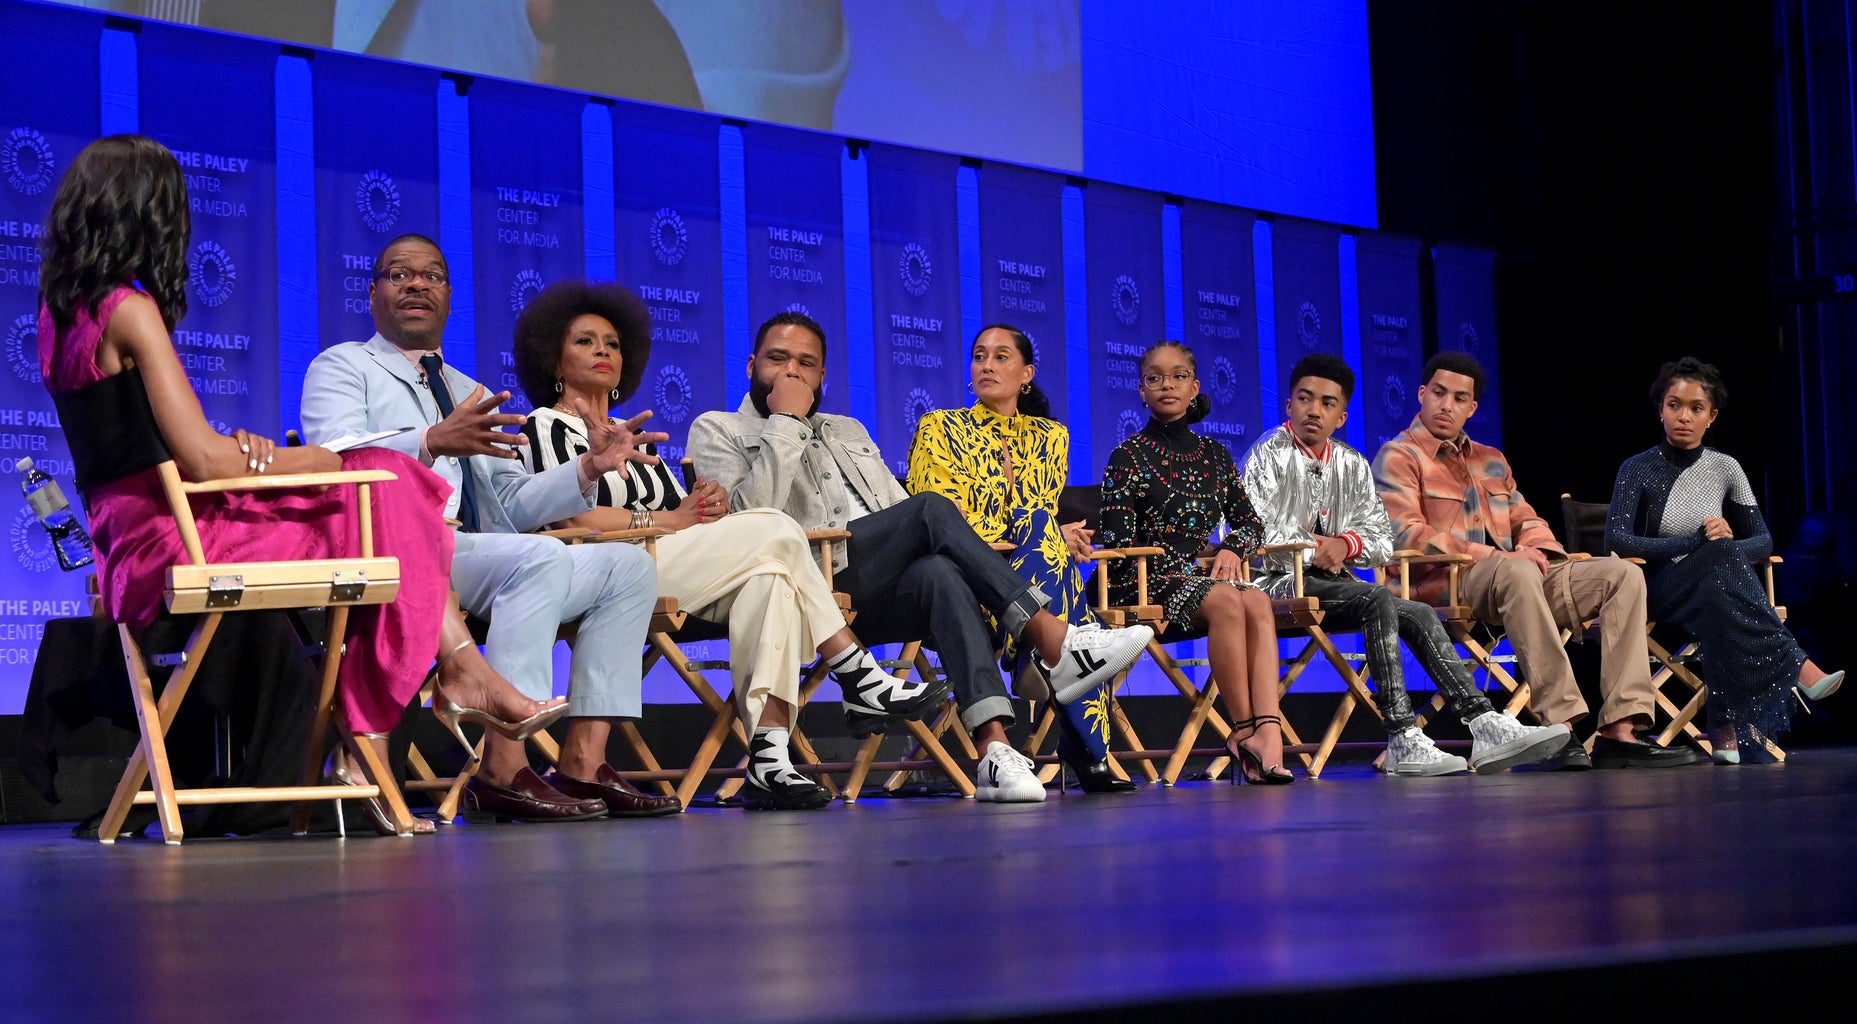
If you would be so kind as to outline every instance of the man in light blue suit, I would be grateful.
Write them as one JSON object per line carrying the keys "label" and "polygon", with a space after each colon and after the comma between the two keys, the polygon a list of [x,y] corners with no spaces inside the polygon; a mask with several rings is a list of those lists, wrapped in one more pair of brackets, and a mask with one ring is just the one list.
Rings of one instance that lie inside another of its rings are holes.
{"label": "man in light blue suit", "polygon": [[666,437],[638,431],[650,412],[594,433],[591,449],[576,462],[531,476],[515,461],[524,437],[499,428],[520,425],[524,417],[494,412],[509,394],[485,395],[485,388],[441,360],[440,349],[451,296],[447,265],[435,242],[410,234],[389,242],[377,260],[369,297],[377,332],[369,341],[334,345],[312,361],[304,381],[302,418],[306,440],[314,444],[401,428],[414,428],[373,442],[419,459],[454,486],[446,515],[459,521],[451,579],[463,605],[490,621],[485,653],[491,665],[527,696],[545,700],[553,693],[552,651],[559,624],[580,621],[570,683],[570,723],[558,770],[544,781],[530,769],[524,744],[489,731],[484,763],[466,791],[469,806],[517,821],[676,813],[676,798],[647,796],[624,783],[604,760],[612,723],[641,712],[641,653],[657,590],[655,567],[645,550],[628,544],[564,545],[558,540],[524,533],[591,509],[599,476],[630,461],[649,460],[635,446]]}

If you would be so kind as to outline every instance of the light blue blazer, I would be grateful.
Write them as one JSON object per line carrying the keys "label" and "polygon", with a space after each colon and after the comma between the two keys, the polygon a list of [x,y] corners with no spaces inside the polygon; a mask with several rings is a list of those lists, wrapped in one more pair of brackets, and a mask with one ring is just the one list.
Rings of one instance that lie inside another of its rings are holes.
{"label": "light blue blazer", "polygon": [[[313,444],[407,426],[421,428],[437,423],[441,417],[431,392],[420,380],[420,372],[396,346],[377,333],[366,342],[339,343],[314,358],[305,376],[301,411],[305,442]],[[472,472],[480,524],[485,532],[522,533],[583,513],[594,506],[591,498],[581,493],[578,469],[573,461],[540,473],[529,474],[518,460],[477,456],[462,458],[438,456],[431,468],[454,488],[446,515],[455,518],[462,472]],[[443,368],[444,380],[456,402],[463,403],[478,384],[447,362]],[[418,459],[421,431],[417,429],[379,441],[375,444]]]}

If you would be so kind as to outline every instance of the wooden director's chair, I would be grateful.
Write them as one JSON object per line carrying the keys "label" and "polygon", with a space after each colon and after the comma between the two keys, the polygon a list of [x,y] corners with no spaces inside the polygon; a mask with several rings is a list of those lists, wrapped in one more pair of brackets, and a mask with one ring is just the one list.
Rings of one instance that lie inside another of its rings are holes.
{"label": "wooden director's chair", "polygon": [[[1651,741],[1666,747],[1680,737],[1686,738],[1706,753],[1713,753],[1712,743],[1695,721],[1706,703],[1707,687],[1691,666],[1697,660],[1698,642],[1686,637],[1673,653],[1658,637],[1655,622],[1646,621],[1647,645],[1654,664],[1652,682],[1657,708],[1668,720]],[[1575,502],[1569,493],[1562,493],[1561,500],[1568,549],[1596,555],[1603,552],[1609,503]],[[1783,623],[1787,617],[1787,609],[1776,601],[1775,566],[1783,560],[1775,554],[1754,563],[1763,580],[1768,600]],[[1786,753],[1767,737],[1759,738],[1774,759],[1784,762]],[[1642,565],[1643,559],[1631,558],[1626,560]]]}
{"label": "wooden director's chair", "polygon": [[[1459,589],[1462,571],[1475,560],[1467,554],[1429,553],[1413,549],[1401,549],[1394,552],[1384,581],[1403,600],[1411,600],[1411,574],[1414,567],[1439,565],[1447,567],[1446,603],[1432,606],[1451,642],[1468,656],[1468,660],[1501,688],[1506,698],[1499,707],[1509,715],[1526,713],[1531,690],[1526,680],[1518,680],[1509,667],[1517,663],[1516,655],[1496,653],[1503,638],[1475,617],[1470,607],[1462,600]],[[1444,710],[1447,702],[1442,692],[1436,692],[1428,704],[1416,710],[1417,724],[1422,730],[1432,717]],[[1562,644],[1571,638],[1571,632],[1564,629],[1560,633]],[[1576,554],[1570,558],[1589,557]]]}
{"label": "wooden director's chair", "polygon": [[[744,783],[750,740],[741,720],[733,689],[725,700],[703,674],[712,671],[729,673],[729,661],[688,659],[679,644],[726,637],[726,627],[695,619],[682,631],[652,631],[644,669],[648,670],[660,659],[666,662],[713,715],[710,725],[691,762],[678,781],[674,791],[687,807],[708,774],[723,774],[713,767],[722,748],[732,738],[742,750],[739,760],[715,792],[718,800],[732,799]],[[875,757],[882,733],[863,740],[856,759],[848,765],[824,763],[800,726],[797,712],[807,706],[827,678],[828,669],[824,658],[817,658],[804,672],[795,719],[790,727],[790,748],[800,771],[810,768],[831,795],[854,804],[865,779],[876,764]],[[942,771],[970,797],[974,786],[934,735],[920,722],[905,723],[926,761]],[[817,551],[827,586],[834,586],[834,547],[849,540],[848,530],[813,530],[806,536]],[[921,663],[920,644],[909,644],[899,659],[882,663],[890,670],[906,672]],[[834,590],[835,600],[849,625],[857,616],[848,595]],[[842,790],[830,773],[847,768],[851,774]],[[643,762],[652,756],[642,743],[633,748]]]}
{"label": "wooden director's chair", "polygon": [[[1335,670],[1346,688],[1318,743],[1306,743],[1286,717],[1281,724],[1285,752],[1298,755],[1309,778],[1319,778],[1356,708],[1364,707],[1377,718],[1381,713],[1366,685],[1369,676],[1362,656],[1340,652],[1324,624],[1318,599],[1303,594],[1303,566],[1299,557],[1292,562],[1292,597],[1272,599],[1277,640],[1304,641],[1295,658],[1280,659],[1279,699],[1287,693],[1319,655]],[[1206,659],[1172,659],[1157,641],[1150,643],[1149,653],[1192,709],[1164,770],[1163,782],[1174,784],[1189,757],[1210,755],[1214,757],[1207,775],[1213,779],[1231,766],[1223,745],[1231,730],[1220,715],[1212,714],[1219,687]],[[1257,555],[1297,552],[1314,548],[1314,544],[1300,542],[1262,546]],[[1204,685],[1196,688],[1179,667],[1206,664],[1208,675]],[[1209,723],[1222,745],[1217,748],[1195,749],[1199,734]],[[1241,566],[1242,578],[1249,581],[1254,566],[1248,561]],[[1201,562],[1209,565],[1217,549],[1202,551]]]}
{"label": "wooden director's chair", "polygon": [[[169,511],[186,553],[186,561],[168,569],[165,596],[170,613],[200,615],[185,648],[177,654],[145,655],[128,625],[117,623],[141,738],[99,825],[100,842],[114,843],[133,805],[154,803],[165,843],[178,844],[184,836],[178,808],[191,805],[281,801],[298,802],[292,826],[300,834],[308,828],[308,801],[381,798],[400,835],[412,834],[412,818],[388,768],[334,710],[335,687],[350,606],[390,603],[398,592],[400,573],[398,559],[373,555],[370,484],[396,479],[384,469],[183,482],[176,464],[170,459],[157,466]],[[320,688],[298,786],[176,789],[170,770],[165,737],[225,615],[252,610],[295,610],[328,608],[325,635],[319,658]],[[315,488],[355,484],[360,553],[353,558],[209,564],[189,502],[190,495],[239,491]],[[332,723],[342,746],[366,768],[375,785],[319,785],[323,747]],[[150,665],[175,667],[157,702],[149,673]]]}
{"label": "wooden director's chair", "polygon": [[[441,775],[415,742],[408,749],[409,780],[406,786],[407,791],[426,793],[435,805],[437,819],[448,824],[457,818],[465,786],[480,768],[486,739],[480,736],[473,752],[455,775]],[[554,537],[566,543],[578,543],[597,537],[604,540],[643,544],[652,552],[655,539],[668,533],[661,529],[613,531],[601,534],[586,527],[536,531],[538,535]],[[675,599],[659,595],[656,600],[648,632],[679,629],[686,620]],[[547,730],[539,730],[528,736],[528,743],[550,765],[559,763],[559,744]],[[629,749],[650,751],[632,722],[622,722],[616,728]],[[568,622],[558,628],[556,640],[573,644],[578,632],[578,622]],[[466,611],[476,641],[481,644],[486,623]],[[429,680],[419,695],[421,704],[428,704],[432,698],[432,684]],[[648,771],[662,771],[654,759],[646,762]]]}

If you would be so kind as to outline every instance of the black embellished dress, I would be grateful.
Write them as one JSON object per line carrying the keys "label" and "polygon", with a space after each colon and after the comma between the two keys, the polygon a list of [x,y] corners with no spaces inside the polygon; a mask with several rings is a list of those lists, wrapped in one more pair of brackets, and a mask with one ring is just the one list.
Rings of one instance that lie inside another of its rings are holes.
{"label": "black embellished dress", "polygon": [[[1114,450],[1105,470],[1098,542],[1106,547],[1157,546],[1166,552],[1149,560],[1149,600],[1162,606],[1171,625],[1165,639],[1183,639],[1205,633],[1193,624],[1202,600],[1214,586],[1231,585],[1215,580],[1195,563],[1196,556],[1222,522],[1230,529],[1219,546],[1246,558],[1263,543],[1263,526],[1245,492],[1237,466],[1228,449],[1216,440],[1198,435],[1183,423],[1153,420]],[[1133,605],[1138,600],[1134,563],[1110,562],[1112,603]]]}
{"label": "black embellished dress", "polygon": [[[1606,543],[1618,555],[1645,559],[1648,615],[1654,622],[1676,625],[1698,643],[1709,687],[1710,717],[1735,723],[1740,740],[1747,740],[1747,725],[1769,736],[1779,736],[1788,728],[1794,704],[1790,692],[1807,657],[1774,610],[1752,563],[1771,555],[1772,541],[1746,475],[1736,460],[1710,448],[1680,449],[1664,444],[1626,460],[1620,469],[1610,507]],[[1703,519],[1721,517],[1732,527],[1732,539],[1706,540],[1702,528]]]}

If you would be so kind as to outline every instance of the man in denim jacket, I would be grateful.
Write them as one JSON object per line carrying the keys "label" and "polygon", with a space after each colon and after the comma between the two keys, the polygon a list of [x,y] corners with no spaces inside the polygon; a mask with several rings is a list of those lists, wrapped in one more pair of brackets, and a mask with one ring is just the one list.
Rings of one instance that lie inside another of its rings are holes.
{"label": "man in denim jacket", "polygon": [[[1005,741],[1014,713],[994,661],[996,646],[990,612],[1001,629],[1033,650],[1058,702],[1065,705],[1113,676],[1138,656],[1153,633],[1145,625],[1116,630],[1069,626],[1043,609],[1049,597],[1013,572],[1008,562],[975,534],[955,505],[940,494],[908,495],[896,481],[866,428],[853,418],[817,412],[823,384],[825,341],[822,327],[803,314],[786,311],[760,325],[748,367],[751,391],[735,413],[705,412],[692,424],[688,449],[698,471],[727,489],[736,508],[771,507],[785,511],[806,529],[847,529],[853,536],[834,553],[835,582],[858,610],[856,632],[867,645],[924,639],[939,651],[963,719],[982,752],[976,796],[981,800],[1037,802],[1045,798],[1032,764]],[[853,732],[873,732],[881,723],[860,723],[853,708],[846,713]]]}

